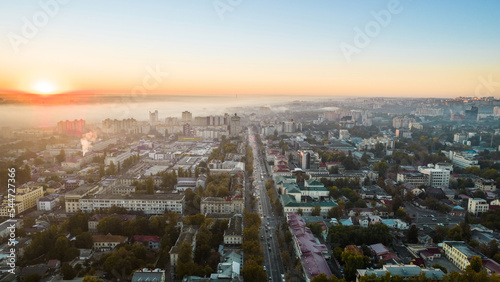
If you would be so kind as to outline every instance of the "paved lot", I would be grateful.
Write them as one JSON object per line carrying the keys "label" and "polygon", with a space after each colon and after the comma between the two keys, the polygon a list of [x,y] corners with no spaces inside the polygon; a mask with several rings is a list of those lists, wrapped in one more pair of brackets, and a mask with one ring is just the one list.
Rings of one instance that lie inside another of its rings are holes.
{"label": "paved lot", "polygon": [[431,266],[437,263],[445,267],[448,271],[448,273],[450,273],[454,271],[459,272],[461,271],[452,263],[445,257],[442,257],[440,258],[432,260],[434,261],[426,262],[426,266],[431,267],[433,267]]}

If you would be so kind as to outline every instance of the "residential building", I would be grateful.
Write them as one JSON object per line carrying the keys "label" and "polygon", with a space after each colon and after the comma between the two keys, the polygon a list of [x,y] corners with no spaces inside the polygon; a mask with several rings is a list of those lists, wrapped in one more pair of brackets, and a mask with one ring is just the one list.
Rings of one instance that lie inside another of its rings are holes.
{"label": "residential building", "polygon": [[183,113],[182,111],[182,122],[191,122],[192,120],[192,113],[188,111],[184,111]]}
{"label": "residential building", "polygon": [[166,281],[166,278],[165,271],[160,269],[149,270],[146,268],[141,270],[135,271],[132,277],[132,282],[162,282]]}
{"label": "residential building", "polygon": [[241,131],[242,130],[241,125],[241,118],[236,114],[230,118],[229,127],[229,131],[231,136],[237,136]]}
{"label": "residential building", "polygon": [[452,161],[453,165],[454,165],[460,168],[475,167],[479,167],[478,161],[476,158],[475,160],[473,155],[465,155],[457,154],[459,153],[453,151],[449,151],[449,153],[448,158]]}
{"label": "residential building", "polygon": [[468,212],[473,214],[476,216],[480,215],[483,213],[487,212],[489,209],[489,205],[487,201],[481,198],[469,198],[468,201]]}
{"label": "residential building", "polygon": [[83,185],[65,194],[64,199],[65,197],[65,207],[66,213],[74,213],[80,210],[80,199],[88,195],[92,195],[97,192],[100,191],[101,187],[100,185]]}
{"label": "residential building", "polygon": [[[37,206],[37,200],[43,197],[43,186],[36,186],[24,185],[24,186],[17,188],[15,194],[14,201],[10,200],[5,195],[5,197],[0,205],[0,217],[13,217],[10,215],[17,215],[29,209]],[[11,212],[13,207],[15,212]]]}
{"label": "residential building", "polygon": [[415,119],[404,116],[402,117],[395,117],[393,120],[393,127],[397,129],[401,128],[405,128],[409,129],[411,123],[416,122],[416,120]]}
{"label": "residential building", "polygon": [[481,256],[475,252],[471,249],[469,247],[465,242],[461,241],[443,241],[443,250],[446,257],[461,270],[465,270],[465,268],[470,264],[469,260],[476,256]]}
{"label": "residential building", "polygon": [[180,245],[184,242],[186,242],[190,244],[194,254],[194,250],[196,246],[196,237],[198,230],[199,226],[189,225],[184,225],[182,228],[181,232],[175,244],[170,250],[170,263],[173,271],[175,271],[177,265]]}
{"label": "residential building", "polygon": [[478,178],[474,178],[473,180],[476,188],[477,188],[483,191],[495,191],[496,189],[496,184],[495,180],[491,179]]}
{"label": "residential building", "polygon": [[298,159],[301,169],[306,170],[318,170],[319,168],[320,161],[319,154],[311,150],[298,150]]}
{"label": "residential building", "polygon": [[408,183],[416,187],[423,185],[427,182],[426,181],[424,174],[419,172],[399,172],[397,175],[397,182]]}
{"label": "residential building", "polygon": [[109,194],[96,194],[98,195],[82,197],[79,201],[80,209],[84,212],[89,212],[101,209],[108,209],[113,206],[125,208],[128,211],[141,211],[147,214],[162,214],[166,212],[174,212],[179,214],[183,214],[184,199],[184,195],[178,194],[134,194],[133,198],[130,194],[125,195]]}
{"label": "residential building", "polygon": [[342,140],[346,140],[350,138],[350,135],[348,130],[346,129],[342,129],[340,130],[339,131],[339,139]]}
{"label": "residential building", "polygon": [[127,238],[126,236],[116,235],[106,234],[108,235],[93,235],[93,249],[102,252],[109,251],[113,249],[118,245],[127,242]]}
{"label": "residential building", "polygon": [[441,269],[431,269],[421,268],[416,265],[401,265],[385,265],[380,269],[358,269],[356,276],[356,281],[359,281],[361,276],[367,276],[374,275],[377,277],[384,277],[388,272],[393,276],[399,276],[405,279],[413,277],[417,277],[423,274],[429,279],[433,281],[437,280],[441,280],[445,274]]}
{"label": "residential building", "polygon": [[158,122],[159,121],[158,110],[153,111],[155,112],[149,112],[149,122],[151,126],[155,126]]}
{"label": "residential building", "polygon": [[295,255],[301,260],[303,270],[305,274],[305,281],[310,281],[314,277],[322,273],[329,277],[333,275],[325,258],[328,254],[328,248],[322,244],[318,244],[314,236],[309,228],[307,228],[306,222],[298,214],[288,214],[287,219],[290,230],[293,236],[293,243],[295,251]]}
{"label": "residential building", "polygon": [[235,214],[230,219],[228,228],[225,230],[223,238],[224,238],[224,244],[227,245],[241,245],[243,240],[243,218],[241,214]]}
{"label": "residential building", "polygon": [[431,187],[449,187],[450,175],[450,171],[446,169],[437,169],[431,164],[429,164],[428,167],[418,167],[419,172],[424,174],[426,178],[426,182],[425,184]]}
{"label": "residential building", "polygon": [[217,197],[210,197],[202,198],[200,206],[200,212],[203,214],[238,214],[243,213],[244,207],[244,198],[241,196],[236,196],[232,197],[223,197],[225,198]]}
{"label": "residential building", "polygon": [[44,210],[46,211],[50,211],[54,209],[57,205],[59,203],[59,199],[60,195],[56,194],[53,194],[37,199],[37,209],[40,211]]}
{"label": "residential building", "polygon": [[463,144],[467,139],[467,135],[463,133],[458,133],[454,134],[454,139],[453,139],[455,143],[458,143]]}
{"label": "residential building", "polygon": [[161,241],[160,237],[156,236],[136,235],[133,236],[134,242],[143,243],[149,249],[154,250],[158,250],[160,247],[160,241]]}

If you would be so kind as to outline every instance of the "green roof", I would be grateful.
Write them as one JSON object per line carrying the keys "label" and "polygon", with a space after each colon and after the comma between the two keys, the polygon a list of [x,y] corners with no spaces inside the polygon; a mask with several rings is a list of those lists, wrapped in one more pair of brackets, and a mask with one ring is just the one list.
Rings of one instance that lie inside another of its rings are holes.
{"label": "green roof", "polygon": [[281,197],[282,203],[284,207],[316,207],[314,206],[318,205],[321,207],[336,207],[339,205],[335,202],[326,201],[318,202],[297,202],[293,196],[289,195],[281,195]]}
{"label": "green roof", "polygon": [[319,187],[323,187],[324,189],[324,185],[323,183],[318,181],[314,179],[309,179],[311,180],[306,180],[305,182],[305,186],[307,187],[314,186]]}
{"label": "green roof", "polygon": [[282,185],[286,189],[287,193],[286,191],[287,194],[292,193],[301,193],[301,189],[299,187],[296,183],[286,183]]}

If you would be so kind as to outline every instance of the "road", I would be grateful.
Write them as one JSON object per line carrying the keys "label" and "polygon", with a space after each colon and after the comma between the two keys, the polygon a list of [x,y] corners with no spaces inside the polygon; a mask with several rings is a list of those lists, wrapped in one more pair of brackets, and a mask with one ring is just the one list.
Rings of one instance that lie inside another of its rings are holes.
{"label": "road", "polygon": [[264,256],[267,275],[271,281],[282,281],[281,275],[284,274],[284,269],[281,258],[279,246],[275,230],[279,227],[281,221],[280,217],[274,215],[270,201],[265,188],[265,182],[268,178],[262,157],[257,149],[257,145],[250,128],[249,130],[249,145],[253,148],[254,160],[254,182],[256,191],[258,191],[259,198],[257,202],[259,213],[262,219],[262,227],[260,233],[262,247]]}

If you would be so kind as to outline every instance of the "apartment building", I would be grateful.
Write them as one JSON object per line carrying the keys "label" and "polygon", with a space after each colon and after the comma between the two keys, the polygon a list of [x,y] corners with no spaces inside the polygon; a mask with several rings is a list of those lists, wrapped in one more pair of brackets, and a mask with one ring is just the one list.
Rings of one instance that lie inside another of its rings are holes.
{"label": "apartment building", "polygon": [[443,241],[443,250],[447,258],[461,270],[465,270],[465,269],[470,263],[470,259],[475,256],[479,256],[480,255],[470,249],[466,243],[462,241]]}
{"label": "apartment building", "polygon": [[232,197],[223,197],[225,198],[217,197],[206,197],[201,200],[200,209],[201,214],[236,214],[243,213],[244,207],[244,200],[242,196],[236,196]]}
{"label": "apartment building", "polygon": [[489,205],[487,201],[481,198],[469,198],[468,203],[468,212],[473,214],[476,216],[486,212],[489,210]]}
{"label": "apartment building", "polygon": [[80,210],[80,199],[88,195],[92,195],[97,192],[100,191],[101,187],[100,185],[83,185],[65,194],[65,207],[66,213],[74,213]]}
{"label": "apartment building", "polygon": [[17,188],[15,196],[14,203],[5,198],[0,206],[0,217],[10,217],[11,213],[8,211],[12,208],[8,204],[14,204],[15,215],[19,214],[29,209],[37,206],[37,200],[43,197],[43,186],[31,186],[27,185],[22,187]]}
{"label": "apartment building", "polygon": [[223,236],[225,245],[241,245],[243,240],[243,218],[241,214],[236,214],[230,219],[228,229],[226,230],[225,231]]}
{"label": "apartment building", "polygon": [[113,206],[125,208],[128,211],[141,211],[147,214],[162,214],[166,212],[174,212],[179,214],[183,214],[184,199],[184,195],[176,194],[135,194],[132,196],[129,194],[125,195],[111,194],[98,194],[96,195],[83,197],[79,199],[80,209],[84,212],[89,212],[100,209],[108,209]]}

